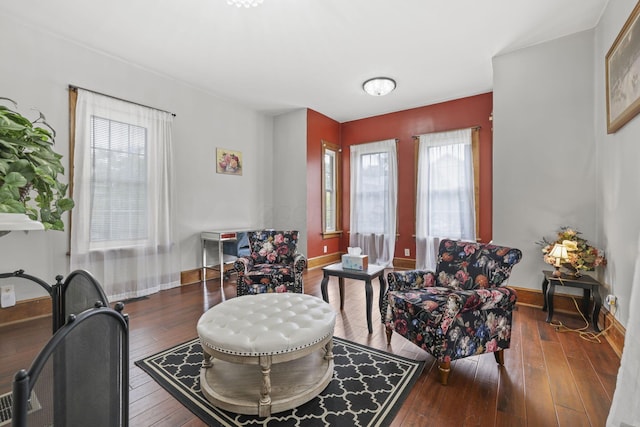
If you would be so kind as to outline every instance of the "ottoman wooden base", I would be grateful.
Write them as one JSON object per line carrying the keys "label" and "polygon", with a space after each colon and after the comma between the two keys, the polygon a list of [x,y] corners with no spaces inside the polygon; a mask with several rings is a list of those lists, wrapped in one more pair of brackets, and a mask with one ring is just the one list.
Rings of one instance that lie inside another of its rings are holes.
{"label": "ottoman wooden base", "polygon": [[213,307],[203,314],[198,322],[197,328],[204,355],[200,379],[201,389],[206,398],[217,407],[237,413],[262,417],[293,408],[310,400],[321,392],[331,382],[334,367],[333,356],[333,336],[336,314],[331,306],[317,297],[301,294],[283,293],[240,296]]}
{"label": "ottoman wooden base", "polygon": [[326,358],[326,350],[324,346],[301,358],[271,365],[269,373],[270,383],[269,402],[261,402],[261,390],[263,386],[263,378],[260,365],[249,366],[241,363],[248,362],[248,357],[235,363],[215,358],[211,367],[201,369],[200,379],[201,389],[206,398],[213,404],[222,409],[241,414],[265,416],[297,407],[309,401],[319,394],[329,383],[333,376],[334,366],[333,357]]}

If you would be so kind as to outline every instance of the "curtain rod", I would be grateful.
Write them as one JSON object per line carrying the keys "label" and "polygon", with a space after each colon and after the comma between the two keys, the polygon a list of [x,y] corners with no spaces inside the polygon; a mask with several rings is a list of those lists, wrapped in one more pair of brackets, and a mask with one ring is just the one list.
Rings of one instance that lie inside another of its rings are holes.
{"label": "curtain rod", "polygon": [[[477,130],[481,129],[481,127],[482,126],[479,125],[475,126],[467,128],[455,129],[441,131],[435,132],[430,132],[425,134],[437,133],[441,133],[450,131],[455,130],[462,130],[466,129]],[[419,137],[419,135],[413,135],[412,138],[414,139],[418,139]]]}
{"label": "curtain rod", "polygon": [[129,103],[147,108],[149,108],[164,112],[170,114],[174,117],[176,117],[176,114],[172,112],[160,109],[143,104],[131,101],[121,98],[106,94],[92,90],[73,85],[69,85],[69,90],[76,91],[79,89],[96,94],[107,97],[113,99]]}

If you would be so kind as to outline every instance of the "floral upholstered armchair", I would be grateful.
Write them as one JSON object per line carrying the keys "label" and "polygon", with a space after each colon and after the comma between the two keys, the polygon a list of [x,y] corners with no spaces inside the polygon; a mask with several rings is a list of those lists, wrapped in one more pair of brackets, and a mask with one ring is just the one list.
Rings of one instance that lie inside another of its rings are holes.
{"label": "floral upholstered armchair", "polygon": [[383,300],[388,344],[390,343],[393,331],[398,333],[435,357],[439,364],[441,384],[447,384],[451,361],[474,355],[493,352],[498,364],[504,365],[503,350],[510,346],[512,315],[517,299],[516,291],[505,286],[513,266],[521,260],[522,254],[520,250],[501,246],[443,239],[440,244],[436,272],[421,270],[389,272],[387,298]]}
{"label": "floral upholstered armchair", "polygon": [[239,257],[234,264],[234,268],[237,273],[237,296],[264,293],[286,292],[303,293],[303,271],[306,265],[306,256],[297,252],[298,231],[259,230],[248,232],[249,243],[251,253],[247,256]]}

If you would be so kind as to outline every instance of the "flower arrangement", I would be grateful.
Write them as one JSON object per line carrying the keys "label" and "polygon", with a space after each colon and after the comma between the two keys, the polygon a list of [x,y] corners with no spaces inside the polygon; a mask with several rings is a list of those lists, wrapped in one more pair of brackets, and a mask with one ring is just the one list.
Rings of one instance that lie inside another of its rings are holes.
{"label": "flower arrangement", "polygon": [[228,153],[224,152],[219,162],[219,166],[223,171],[230,172],[237,172],[241,168],[240,159],[236,154],[232,153]]}
{"label": "flower arrangement", "polygon": [[548,255],[556,243],[561,243],[567,248],[568,262],[562,265],[572,270],[577,276],[583,271],[590,271],[594,270],[596,266],[606,266],[606,259],[603,253],[589,244],[587,240],[581,237],[581,232],[569,227],[564,226],[557,233],[557,239],[551,242],[544,238],[538,243],[542,248],[543,257],[545,262],[551,264],[555,264],[555,259]]}

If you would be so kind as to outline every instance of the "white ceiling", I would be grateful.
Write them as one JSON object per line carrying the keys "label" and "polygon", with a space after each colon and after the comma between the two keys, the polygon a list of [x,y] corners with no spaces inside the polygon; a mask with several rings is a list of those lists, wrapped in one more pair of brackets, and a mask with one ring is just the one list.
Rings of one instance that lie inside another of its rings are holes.
{"label": "white ceiling", "polygon": [[[28,25],[36,25],[69,39],[263,112],[275,114],[301,107],[310,108],[342,122],[492,91],[492,56],[592,28],[597,24],[608,0],[268,0],[256,8],[236,8],[220,0],[21,0],[0,2],[0,13],[17,17]],[[389,76],[397,81],[397,90],[384,97],[372,97],[362,92],[362,82],[374,76]]]}

